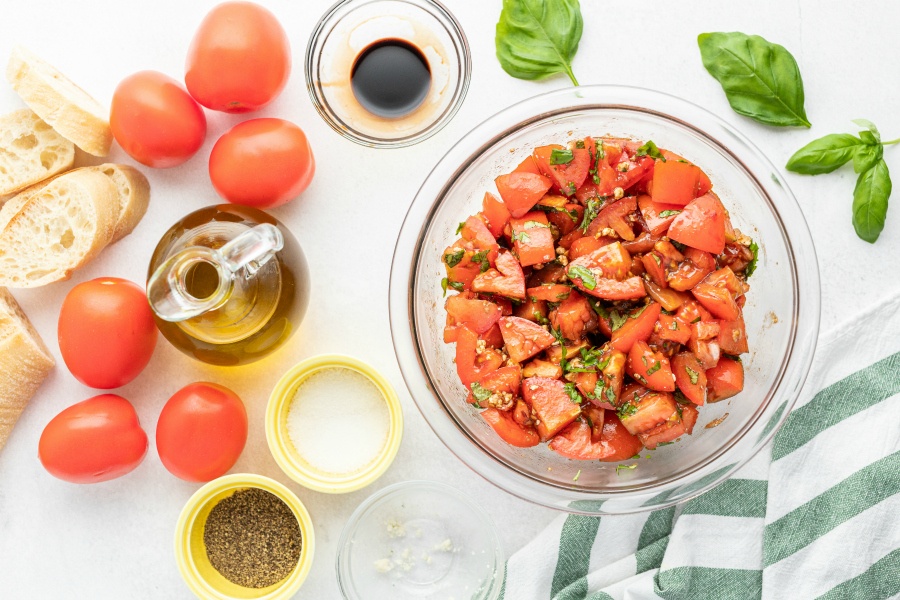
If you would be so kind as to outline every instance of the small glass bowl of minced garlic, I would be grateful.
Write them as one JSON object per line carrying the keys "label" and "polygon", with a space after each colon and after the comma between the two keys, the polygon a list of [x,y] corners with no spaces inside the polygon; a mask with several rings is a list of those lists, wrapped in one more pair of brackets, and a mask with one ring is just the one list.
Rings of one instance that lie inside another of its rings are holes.
{"label": "small glass bowl of minced garlic", "polygon": [[299,590],[311,567],[315,544],[312,522],[306,508],[290,490],[278,482],[263,476],[251,474],[233,474],[218,478],[201,487],[189,500],[182,511],[176,527],[176,559],[183,578],[190,590],[199,597],[220,600],[264,598],[268,600],[289,599]]}

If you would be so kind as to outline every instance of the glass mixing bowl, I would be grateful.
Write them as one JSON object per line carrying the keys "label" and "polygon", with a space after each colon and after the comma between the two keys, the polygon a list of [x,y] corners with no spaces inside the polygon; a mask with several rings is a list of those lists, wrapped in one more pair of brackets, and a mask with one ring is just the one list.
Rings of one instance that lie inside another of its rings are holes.
{"label": "glass mixing bowl", "polygon": [[[812,239],[799,206],[777,170],[747,138],[719,118],[700,107],[667,94],[638,88],[611,86],[586,86],[546,93],[507,108],[472,130],[441,159],[422,185],[404,221],[395,250],[390,281],[390,315],[394,346],[404,379],[417,406],[436,434],[463,462],[492,483],[521,498],[553,508],[585,514],[621,514],[661,508],[693,497],[724,481],[768,442],[793,407],[810,368],[819,326],[820,292],[818,271]],[[485,190],[494,190],[493,178],[514,168],[535,146],[588,136],[608,135],[653,141],[699,165],[708,174],[737,228],[753,237],[760,246],[758,268],[751,278],[745,313],[750,352],[742,357],[745,370],[745,391],[731,399],[703,407],[693,435],[620,464],[569,460],[553,453],[545,445],[521,450],[502,441],[467,402],[453,363],[454,345],[443,344],[445,313],[440,281],[445,275],[441,252],[455,240],[458,222],[479,211]]]}

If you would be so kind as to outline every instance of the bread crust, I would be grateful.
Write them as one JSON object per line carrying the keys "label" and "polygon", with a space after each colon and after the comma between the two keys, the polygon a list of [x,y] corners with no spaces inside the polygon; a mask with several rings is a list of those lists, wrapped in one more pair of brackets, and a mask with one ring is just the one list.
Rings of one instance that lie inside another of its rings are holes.
{"label": "bread crust", "polygon": [[34,112],[63,136],[88,153],[102,157],[108,154],[113,138],[106,111],[99,103],[55,68],[25,48],[16,45],[10,56],[6,73],[7,79],[14,89]]}
{"label": "bread crust", "polygon": [[3,375],[0,379],[0,450],[1,452],[18,419],[30,400],[56,363],[39,335],[12,295],[4,288],[0,288],[0,371]]}
{"label": "bread crust", "polygon": [[149,205],[150,197],[150,186],[146,177],[137,169],[128,165],[108,163],[93,167],[85,167],[90,170],[97,170],[111,179],[118,189],[119,211],[118,218],[111,243],[115,242],[132,232],[145,214]]}

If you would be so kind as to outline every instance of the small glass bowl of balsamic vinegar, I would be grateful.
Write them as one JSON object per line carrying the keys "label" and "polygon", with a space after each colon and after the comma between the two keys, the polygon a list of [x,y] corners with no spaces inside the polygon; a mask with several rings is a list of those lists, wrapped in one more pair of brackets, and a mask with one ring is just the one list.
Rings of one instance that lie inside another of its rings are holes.
{"label": "small glass bowl of balsamic vinegar", "polygon": [[433,0],[343,0],[332,7],[319,22],[307,46],[305,70],[308,89],[315,107],[329,125],[344,137],[363,145],[373,147],[404,147],[420,142],[440,130],[457,112],[467,92],[471,70],[471,61],[468,43],[458,22],[444,6]]}

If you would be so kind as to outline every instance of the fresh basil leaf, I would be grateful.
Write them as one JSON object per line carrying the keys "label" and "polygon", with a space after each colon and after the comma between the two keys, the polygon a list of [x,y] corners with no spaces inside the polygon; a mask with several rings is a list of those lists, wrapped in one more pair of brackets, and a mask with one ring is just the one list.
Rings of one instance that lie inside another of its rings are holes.
{"label": "fresh basil leaf", "polygon": [[443,294],[441,295],[446,296],[449,281],[447,277],[443,277],[441,281],[441,286]]}
{"label": "fresh basil leaf", "polygon": [[610,311],[611,325],[611,329],[613,332],[619,329],[624,325],[628,318],[627,314],[624,315],[619,313],[618,311]]}
{"label": "fresh basil leaf", "polygon": [[865,148],[863,141],[859,138],[850,134],[830,134],[821,138],[814,140],[800,149],[791,156],[786,165],[786,169],[797,173],[813,175],[831,172],[853,159],[858,150]]}
{"label": "fresh basil leaf", "polygon": [[458,236],[459,235],[466,224],[465,222],[460,222],[457,227],[455,232]]}
{"label": "fresh basil leaf", "polygon": [[523,229],[540,228],[550,228],[550,225],[534,220],[527,220],[523,225]]}
{"label": "fresh basil leaf", "polygon": [[685,369],[690,378],[691,384],[696,385],[698,382],[699,372],[692,369],[692,368],[685,366]]}
{"label": "fresh basil leaf", "polygon": [[583,402],[583,398],[577,390],[575,385],[572,383],[566,383],[564,386],[564,390],[572,402],[576,404],[580,404]]}
{"label": "fresh basil leaf", "polygon": [[757,266],[759,247],[755,241],[752,241],[748,248],[752,254],[752,259],[746,267],[744,272],[746,277],[749,278],[755,271]]}
{"label": "fresh basil leaf", "polygon": [[[879,143],[872,145],[865,145],[859,146],[853,156],[853,163],[854,171],[858,174],[867,171],[873,167],[883,156],[884,147]],[[865,133],[870,132],[861,132],[861,136]]]}
{"label": "fresh basil leaf", "polygon": [[777,44],[771,43],[759,36],[735,32],[700,33],[698,42],[704,67],[722,86],[731,107],[738,113],[765,124],[780,126],[811,126],[805,112],[803,83],[797,63],[789,51]]}
{"label": "fresh basil leaf", "polygon": [[648,156],[652,158],[661,160],[665,162],[665,158],[657,146],[652,140],[649,140],[638,148],[635,154],[637,157]]}
{"label": "fresh basil leaf", "polygon": [[596,286],[596,280],[592,272],[586,268],[579,265],[571,265],[567,271],[567,276],[571,279],[579,279],[586,290],[593,290]]}
{"label": "fresh basil leaf", "polygon": [[884,160],[880,159],[869,169],[860,175],[854,190],[854,198],[852,207],[854,227],[858,236],[867,242],[874,243],[878,238],[884,226],[892,184],[887,166]]}
{"label": "fresh basil leaf", "polygon": [[464,255],[464,251],[462,248],[458,248],[450,253],[445,254],[443,258],[446,265],[451,268],[457,266],[461,261]]}
{"label": "fresh basil leaf", "polygon": [[[661,218],[663,218],[680,214],[681,210],[665,210],[660,212],[658,216]],[[655,253],[653,257],[656,257]]]}
{"label": "fresh basil leaf", "polygon": [[503,69],[513,77],[529,80],[541,79],[559,73],[565,73],[576,87],[578,83],[571,67],[583,31],[583,21],[578,0],[505,0],[496,28],[495,43],[497,57]]}
{"label": "fresh basil leaf", "polygon": [[586,234],[588,227],[593,220],[599,213],[600,201],[593,198],[588,200],[584,212],[583,218],[581,223],[578,227],[582,232]]}
{"label": "fresh basil leaf", "polygon": [[661,367],[662,364],[661,361],[656,361],[654,365],[647,369],[646,373],[648,376],[653,374],[658,371]]}
{"label": "fresh basil leaf", "polygon": [[570,150],[565,149],[561,150],[555,148],[551,150],[550,161],[549,159],[550,165],[568,164],[574,159],[574,153]]}
{"label": "fresh basil leaf", "polygon": [[[876,143],[881,143],[881,138],[880,134],[874,123],[866,119],[853,119],[852,122],[860,127],[862,127],[869,132],[874,139]],[[860,137],[863,137],[861,131]]]}
{"label": "fresh basil leaf", "polygon": [[477,382],[473,382],[471,385],[471,390],[473,395],[477,402],[481,402],[485,401],[490,398],[493,394],[493,392],[487,389],[482,386]]}
{"label": "fresh basil leaf", "polygon": [[460,292],[464,291],[465,287],[463,283],[461,282],[460,282],[453,281],[449,282],[449,287],[450,287],[459,292]]}
{"label": "fresh basil leaf", "polygon": [[619,475],[621,471],[626,470],[632,470],[636,468],[638,464],[623,465],[621,464],[616,466],[616,474]]}

